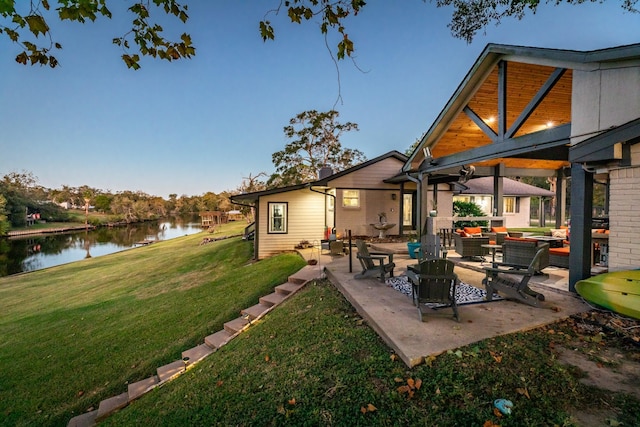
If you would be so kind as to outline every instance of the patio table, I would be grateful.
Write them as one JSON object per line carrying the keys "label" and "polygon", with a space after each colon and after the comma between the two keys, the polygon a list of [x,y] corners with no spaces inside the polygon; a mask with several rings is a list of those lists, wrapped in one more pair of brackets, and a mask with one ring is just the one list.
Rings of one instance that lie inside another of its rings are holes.
{"label": "patio table", "polygon": [[497,249],[501,249],[503,245],[493,244],[484,244],[480,246],[488,249],[491,251],[492,259],[491,264],[493,268],[496,268],[496,264],[495,257]]}
{"label": "patio table", "polygon": [[544,236],[529,236],[528,239],[532,239],[548,243],[550,248],[559,248],[563,247],[563,242],[565,239],[560,237]]}

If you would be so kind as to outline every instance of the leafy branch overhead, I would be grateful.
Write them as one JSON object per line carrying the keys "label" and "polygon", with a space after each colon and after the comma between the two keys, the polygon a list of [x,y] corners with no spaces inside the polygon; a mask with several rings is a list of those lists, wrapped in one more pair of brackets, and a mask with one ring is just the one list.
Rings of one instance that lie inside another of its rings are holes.
{"label": "leafy branch overhead", "polygon": [[[152,12],[161,11],[186,23],[188,6],[173,0],[129,0],[130,6],[127,10],[132,14],[131,29],[122,36],[113,38],[113,43],[123,49],[122,59],[129,68],[140,69],[140,55],[171,61],[195,56],[195,48],[189,34],[183,33],[178,40],[170,40],[165,37],[163,27],[151,20]],[[49,0],[0,0],[0,37],[4,35],[21,48],[15,59],[18,63],[48,65],[53,68],[59,64],[52,52],[62,49],[61,43],[55,42],[48,22],[55,17]],[[337,59],[351,58],[356,48],[347,31],[345,23],[349,18],[357,16],[366,5],[364,0],[281,0],[277,7],[266,12],[259,24],[259,32],[264,41],[275,39],[275,30],[270,19],[286,12],[286,16],[291,23],[317,22],[323,36],[335,32],[340,36],[337,45]],[[527,13],[535,14],[540,4],[541,0],[430,0],[438,7],[451,7],[453,12],[451,21],[448,25],[454,37],[462,39],[470,43],[477,33],[492,23],[499,24],[503,18],[523,18]],[[107,6],[107,0],[56,0],[54,7],[58,19],[84,23],[88,20],[93,21],[100,17],[111,18],[113,14]],[[548,0],[545,2],[557,5],[561,3],[577,5],[589,2],[605,3],[601,0]],[[623,0],[618,3],[625,12],[637,13],[636,5],[639,0]]]}
{"label": "leafy branch overhead", "polygon": [[[151,11],[160,10],[166,14],[174,16],[185,24],[188,19],[188,5],[182,5],[174,0],[141,0],[133,3],[127,10],[133,15],[131,23],[131,30],[125,34],[112,40],[114,44],[123,48],[122,58],[128,68],[139,69],[140,55],[163,59],[170,61],[182,58],[190,58],[195,55],[195,49],[189,34],[183,33],[177,41],[165,39],[162,26],[151,21]],[[4,24],[0,20],[0,34],[4,34],[23,50],[16,55],[16,62],[26,65],[49,65],[52,69],[60,64],[52,52],[62,49],[62,45],[54,40],[46,19],[51,19],[54,13],[48,0],[34,0],[17,2],[13,0],[0,0],[0,16],[11,23]],[[94,21],[101,16],[111,18],[112,14],[107,5],[107,0],[58,0],[56,11],[59,19],[84,23],[88,20]],[[41,42],[40,36],[48,40]]]}
{"label": "leafy branch overhead", "polygon": [[309,21],[315,18],[319,18],[321,22],[320,29],[322,34],[327,35],[330,30],[335,30],[342,36],[337,46],[337,55],[338,59],[343,59],[347,56],[351,56],[354,50],[354,43],[350,40],[342,21],[350,16],[356,16],[359,12],[366,4],[364,0],[339,0],[335,1],[327,0],[293,0],[283,2],[275,9],[270,11],[265,15],[265,19],[260,22],[260,32],[264,41],[275,39],[275,32],[270,21],[266,19],[270,14],[279,14],[281,7],[284,6],[292,23],[300,24],[304,21]]}

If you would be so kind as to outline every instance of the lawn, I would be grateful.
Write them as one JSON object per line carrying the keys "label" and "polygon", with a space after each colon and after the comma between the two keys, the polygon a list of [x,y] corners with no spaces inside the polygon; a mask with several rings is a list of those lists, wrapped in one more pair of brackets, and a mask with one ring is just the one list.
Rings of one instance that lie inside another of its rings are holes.
{"label": "lawn", "polygon": [[[321,281],[310,284],[267,316],[263,320],[172,382],[146,395],[105,420],[104,425],[233,425],[254,426],[277,425],[364,425],[385,426],[408,425],[443,426],[575,426],[571,413],[587,410],[607,410],[617,425],[632,425],[640,416],[640,402],[624,394],[610,393],[579,383],[582,372],[559,362],[556,348],[578,346],[579,350],[594,356],[605,341],[609,347],[616,346],[614,337],[605,337],[598,341],[585,339],[582,346],[574,321],[566,321],[531,331],[490,339],[428,359],[426,364],[410,370],[399,360],[329,282]],[[494,410],[493,401],[499,398],[510,399],[514,405],[511,416],[503,416]]]}
{"label": "lawn", "polygon": [[125,392],[128,384],[152,376],[158,366],[180,359],[181,352],[203,342],[204,337],[221,329],[224,322],[236,318],[242,309],[257,303],[259,297],[269,293],[305,264],[302,258],[294,254],[287,254],[251,264],[252,243],[236,238],[200,245],[207,233],[200,233],[118,253],[25,274],[0,278],[0,412],[0,425],[65,425],[71,417],[98,405],[101,400]]}
{"label": "lawn", "polygon": [[[559,362],[558,349],[564,347],[616,368],[621,361],[599,357],[602,348],[638,356],[638,344],[619,340],[610,330],[578,329],[573,319],[535,330],[487,340],[428,359],[426,364],[410,370],[401,362],[328,281],[313,282],[239,336],[181,376],[147,394],[104,421],[104,425],[473,425],[483,426],[576,425],[572,414],[593,410],[608,411],[612,422],[631,426],[640,416],[640,401],[626,394],[608,392],[580,383],[583,371]],[[200,245],[202,238],[211,236],[203,233],[40,271],[0,279],[0,425],[65,425],[72,417],[98,407],[99,401],[125,392],[128,384],[152,376],[158,367],[181,358],[181,352],[203,342],[203,337],[221,329],[224,322],[232,319],[305,264],[296,254],[285,254],[258,262],[250,262],[252,244],[236,238]],[[507,398],[515,403],[512,416],[499,416],[491,406],[495,398]]]}

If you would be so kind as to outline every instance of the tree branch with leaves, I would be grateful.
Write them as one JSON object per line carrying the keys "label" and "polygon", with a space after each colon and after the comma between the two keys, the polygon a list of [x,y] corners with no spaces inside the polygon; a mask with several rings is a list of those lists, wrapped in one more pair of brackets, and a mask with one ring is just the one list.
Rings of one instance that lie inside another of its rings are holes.
{"label": "tree branch with leaves", "polygon": [[[130,32],[112,39],[113,43],[123,49],[122,59],[129,68],[140,69],[140,55],[171,61],[195,56],[195,48],[189,34],[183,33],[178,40],[172,41],[165,38],[162,27],[151,19],[152,14],[158,11],[177,18],[185,24],[188,19],[188,6],[175,0],[128,0],[132,4],[127,10],[133,15]],[[62,49],[62,45],[54,40],[48,22],[54,17],[49,0],[0,0],[0,37],[4,35],[23,50],[16,55],[16,61],[22,64],[58,66],[59,62],[52,52]],[[367,3],[361,0],[280,0],[278,6],[266,12],[259,24],[259,32],[264,41],[275,39],[275,30],[271,20],[286,11],[286,16],[291,23],[301,24],[319,20],[320,31],[325,37],[333,31],[339,35],[336,55],[338,60],[353,56],[355,46],[346,29],[345,22],[348,18],[357,16]],[[491,23],[499,25],[502,19],[514,17],[520,19],[529,13],[535,14],[542,1],[538,0],[430,0],[438,7],[453,7],[452,20],[448,25],[454,37],[471,42],[477,33]],[[112,12],[107,6],[108,0],[57,0],[55,10],[60,21],[92,22],[101,17],[112,18]],[[577,5],[590,2],[604,3],[603,0],[548,0],[545,2],[557,5],[563,3]],[[636,5],[639,0],[621,0],[619,6],[626,12],[637,13]],[[41,43],[40,35],[49,40]]]}
{"label": "tree branch with leaves", "polygon": [[[123,49],[122,59],[129,68],[140,69],[140,55],[171,61],[183,58],[191,58],[196,52],[188,33],[183,33],[178,41],[172,41],[165,38],[162,27],[151,20],[151,13],[159,10],[168,15],[172,15],[184,23],[188,20],[188,5],[182,5],[174,0],[139,0],[132,3],[128,10],[133,15],[131,30],[122,36],[113,38],[113,43]],[[0,0],[0,17],[4,18],[5,24],[0,19],[0,36],[5,35],[22,49],[15,58],[16,62],[26,65],[49,65],[52,69],[60,64],[52,52],[62,49],[62,45],[54,40],[48,22],[54,13],[48,0],[34,0],[17,2],[13,0]],[[107,0],[58,0],[56,10],[58,19],[84,23],[88,20],[93,21],[100,17],[111,18],[113,14],[107,6]],[[49,40],[41,43],[40,35]]]}
{"label": "tree branch with leaves", "polygon": [[338,111],[319,112],[315,110],[310,110],[298,114],[290,120],[290,124],[284,127],[284,132],[287,137],[294,140],[285,145],[285,149],[272,154],[272,160],[276,168],[276,173],[272,175],[267,183],[269,187],[277,187],[308,182],[318,179],[317,174],[321,167],[330,167],[335,172],[347,169],[367,159],[361,151],[355,149],[343,148],[340,142],[340,137],[346,132],[358,130],[357,124],[351,122],[341,123],[337,121],[339,115]]}

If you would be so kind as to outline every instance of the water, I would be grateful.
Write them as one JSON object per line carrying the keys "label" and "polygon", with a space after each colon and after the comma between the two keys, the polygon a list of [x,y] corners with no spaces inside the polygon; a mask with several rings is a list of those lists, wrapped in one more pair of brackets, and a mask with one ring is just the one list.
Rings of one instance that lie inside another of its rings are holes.
{"label": "water", "polygon": [[149,222],[121,227],[105,228],[61,234],[54,234],[35,236],[26,236],[16,239],[0,239],[0,277],[23,272],[28,272],[89,258],[105,255],[136,247],[136,243],[146,240],[153,240],[160,241],[197,233],[202,231],[199,222],[184,221],[179,219],[173,219],[156,222]]}

